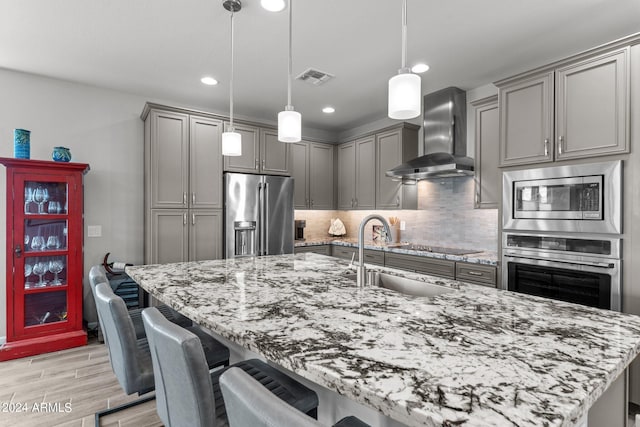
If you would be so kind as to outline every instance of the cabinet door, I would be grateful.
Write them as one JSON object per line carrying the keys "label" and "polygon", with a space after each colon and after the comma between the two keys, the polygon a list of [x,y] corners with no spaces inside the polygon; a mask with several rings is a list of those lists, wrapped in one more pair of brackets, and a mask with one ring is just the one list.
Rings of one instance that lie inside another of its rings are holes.
{"label": "cabinet door", "polygon": [[185,209],[159,209],[151,211],[151,251],[149,263],[167,263],[188,261],[188,230],[187,226],[188,218],[188,211]]}
{"label": "cabinet door", "polygon": [[210,119],[191,116],[190,123],[190,187],[189,206],[193,208],[222,208],[222,171],[221,134],[222,122]]}
{"label": "cabinet door", "polygon": [[291,144],[278,141],[278,137],[277,130],[265,129],[261,129],[260,134],[260,169],[262,173],[272,175],[282,175],[287,176],[291,175],[289,160],[290,161],[289,153]]}
{"label": "cabinet door", "polygon": [[356,194],[355,209],[375,209],[375,185],[376,181],[375,170],[375,137],[371,136],[363,139],[356,140]]}
{"label": "cabinet door", "polygon": [[610,154],[629,152],[628,135],[629,97],[627,96],[629,89],[629,49],[625,48],[594,58],[556,70],[556,159],[568,159]]}
{"label": "cabinet door", "polygon": [[475,122],[475,195],[474,208],[497,208],[500,200],[501,172],[498,167],[499,151],[499,112],[497,95],[473,102]]}
{"label": "cabinet door", "polygon": [[189,214],[190,215],[189,240],[189,261],[194,261],[218,259],[222,259],[222,212],[219,210],[191,210]]}
{"label": "cabinet door", "polygon": [[301,142],[289,144],[291,146],[290,150],[291,164],[291,175],[294,179],[294,209],[306,209],[310,206],[309,199],[309,152],[310,146],[305,141]]}
{"label": "cabinet door", "polygon": [[186,208],[188,185],[189,139],[189,124],[188,115],[154,110],[150,114],[150,124],[151,142],[149,155],[151,164],[149,181],[151,190],[151,208]]}
{"label": "cabinet door", "polygon": [[499,91],[500,115],[500,165],[505,166],[549,161],[553,161],[553,71],[535,78],[501,87]]}
{"label": "cabinet door", "polygon": [[356,170],[355,166],[356,162],[355,151],[355,142],[338,145],[338,209],[353,209],[355,206],[355,194]]}
{"label": "cabinet door", "polygon": [[310,197],[310,204],[312,209],[334,209],[334,146],[329,144],[311,143],[309,147],[310,152],[309,157],[309,175]]}
{"label": "cabinet door", "polygon": [[[224,170],[228,171],[250,173],[259,173],[259,128],[248,125],[234,123],[235,131],[241,134],[242,156],[224,156]],[[224,122],[225,129],[228,129],[230,123]]]}
{"label": "cabinet door", "polygon": [[402,183],[399,181],[394,181],[389,177],[386,176],[386,171],[402,163],[402,140],[401,129],[390,131],[376,135],[376,207],[379,209],[400,209],[401,205],[401,191]]}

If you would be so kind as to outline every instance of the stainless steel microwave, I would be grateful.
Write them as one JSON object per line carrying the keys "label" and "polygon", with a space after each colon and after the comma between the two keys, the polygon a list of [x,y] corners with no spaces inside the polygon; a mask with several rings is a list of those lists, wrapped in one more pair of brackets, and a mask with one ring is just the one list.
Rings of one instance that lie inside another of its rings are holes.
{"label": "stainless steel microwave", "polygon": [[503,230],[609,233],[621,234],[622,230],[621,221],[622,161],[609,162],[541,168],[506,172],[503,175]]}

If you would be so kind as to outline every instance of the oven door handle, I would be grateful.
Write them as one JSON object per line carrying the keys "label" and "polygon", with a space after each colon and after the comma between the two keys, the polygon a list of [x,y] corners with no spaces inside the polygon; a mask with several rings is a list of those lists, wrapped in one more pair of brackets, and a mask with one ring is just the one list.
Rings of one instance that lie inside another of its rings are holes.
{"label": "oven door handle", "polygon": [[516,259],[529,260],[542,261],[550,263],[565,264],[584,266],[590,267],[607,269],[611,269],[615,268],[615,264],[611,263],[584,262],[577,261],[555,260],[551,260],[543,258],[528,257],[511,255],[505,255],[505,258]]}

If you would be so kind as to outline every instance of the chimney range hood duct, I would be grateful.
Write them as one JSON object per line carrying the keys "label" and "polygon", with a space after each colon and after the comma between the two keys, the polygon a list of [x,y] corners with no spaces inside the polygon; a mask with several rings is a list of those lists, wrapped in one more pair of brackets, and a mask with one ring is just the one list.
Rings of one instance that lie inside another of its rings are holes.
{"label": "chimney range hood duct", "polygon": [[466,155],[466,92],[454,87],[450,87],[424,96],[424,119],[423,123],[424,143],[424,155],[406,162],[386,172],[387,176],[405,181],[458,176],[469,176],[474,174],[474,160]]}

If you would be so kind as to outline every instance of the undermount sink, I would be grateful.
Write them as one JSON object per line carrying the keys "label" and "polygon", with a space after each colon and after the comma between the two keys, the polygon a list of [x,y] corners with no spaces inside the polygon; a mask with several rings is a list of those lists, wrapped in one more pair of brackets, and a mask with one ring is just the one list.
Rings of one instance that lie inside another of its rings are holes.
{"label": "undermount sink", "polygon": [[[406,278],[385,273],[377,272],[368,272],[373,281],[371,286],[385,288],[407,295],[419,297],[434,297],[439,295],[456,291],[455,289],[432,284],[417,280]],[[356,273],[344,276],[352,280],[356,281]]]}

